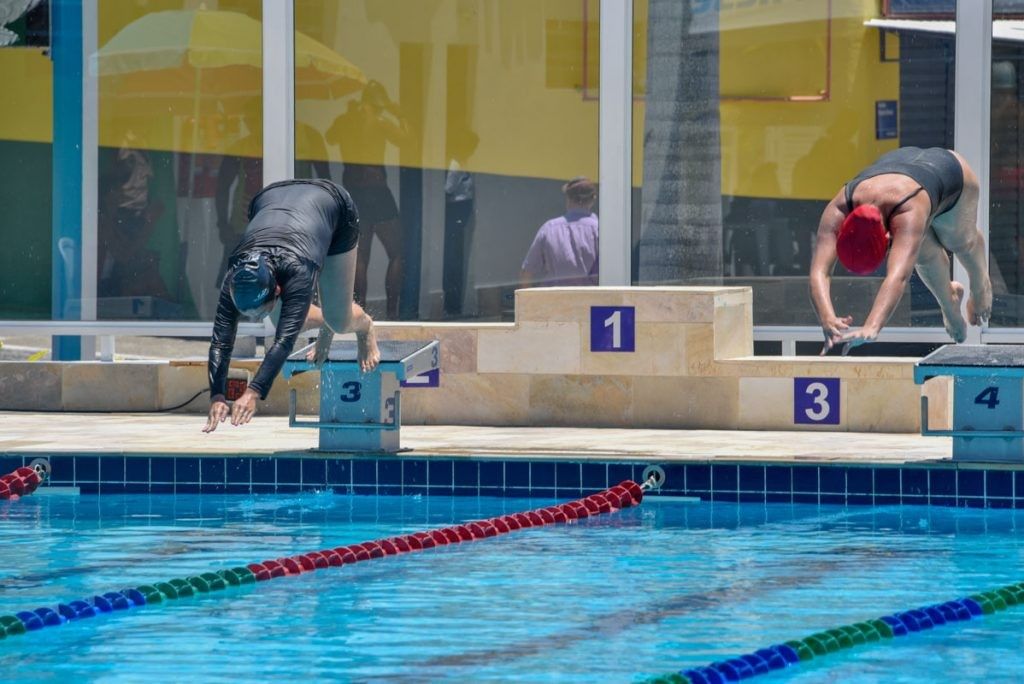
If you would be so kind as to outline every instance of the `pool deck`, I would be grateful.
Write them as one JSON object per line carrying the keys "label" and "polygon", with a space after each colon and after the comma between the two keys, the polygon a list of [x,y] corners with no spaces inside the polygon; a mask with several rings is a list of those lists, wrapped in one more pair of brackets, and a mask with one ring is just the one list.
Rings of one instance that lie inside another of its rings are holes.
{"label": "pool deck", "polygon": [[[892,464],[951,460],[951,439],[918,435],[811,431],[799,432],[630,429],[551,428],[408,425],[402,427],[403,454],[420,457],[511,457],[538,458],[699,462],[710,461],[869,463]],[[286,417],[257,416],[251,424],[239,428],[223,423],[213,434],[202,434],[203,416],[182,414],[97,414],[0,412],[0,454],[110,454],[219,456],[236,455],[308,454],[317,446],[316,430],[289,428]]]}

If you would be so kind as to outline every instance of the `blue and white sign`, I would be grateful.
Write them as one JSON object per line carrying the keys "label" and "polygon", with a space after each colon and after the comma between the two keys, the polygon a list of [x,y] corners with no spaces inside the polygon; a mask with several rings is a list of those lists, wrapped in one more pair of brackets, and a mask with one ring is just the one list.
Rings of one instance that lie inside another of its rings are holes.
{"label": "blue and white sign", "polygon": [[635,307],[627,307],[621,306],[613,307],[595,306],[591,308],[590,323],[590,352],[635,352]]}
{"label": "blue and white sign", "polygon": [[881,100],[876,102],[876,140],[894,139],[898,137],[898,104],[896,100]]}
{"label": "blue and white sign", "polygon": [[840,421],[840,378],[794,378],[794,424],[803,424],[838,425]]}
{"label": "blue and white sign", "polygon": [[400,382],[400,386],[404,388],[434,388],[439,387],[439,381],[440,369],[436,368],[420,374]]}

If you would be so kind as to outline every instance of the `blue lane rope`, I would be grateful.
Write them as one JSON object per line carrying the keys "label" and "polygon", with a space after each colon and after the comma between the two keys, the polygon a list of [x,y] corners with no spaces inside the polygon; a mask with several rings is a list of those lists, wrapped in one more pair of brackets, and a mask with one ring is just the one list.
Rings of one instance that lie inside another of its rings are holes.
{"label": "blue lane rope", "polygon": [[727,660],[713,662],[709,665],[647,679],[650,684],[724,684],[787,668],[849,648],[906,636],[945,625],[970,620],[1024,603],[1024,581],[967,597],[883,616],[877,619],[846,625],[816,633],[801,639],[774,645]]}

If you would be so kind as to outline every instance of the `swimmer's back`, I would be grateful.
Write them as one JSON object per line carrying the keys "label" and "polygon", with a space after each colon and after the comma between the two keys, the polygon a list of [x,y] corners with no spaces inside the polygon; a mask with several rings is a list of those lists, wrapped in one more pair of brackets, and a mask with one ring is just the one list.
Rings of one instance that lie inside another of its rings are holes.
{"label": "swimmer's back", "polygon": [[896,150],[886,153],[846,184],[845,195],[848,211],[852,210],[853,206],[852,198],[856,188],[862,181],[879,175],[890,174],[898,174],[908,176],[924,188],[931,202],[930,219],[947,211],[955,205],[963,189],[964,181],[963,170],[957,157],[945,148],[933,148],[903,147]]}
{"label": "swimmer's back", "polygon": [[343,253],[354,247],[358,237],[358,213],[347,191],[329,180],[318,180],[289,180],[269,185],[254,197],[249,208],[249,224],[235,253],[240,254],[254,249],[283,247],[322,268],[326,255]]}

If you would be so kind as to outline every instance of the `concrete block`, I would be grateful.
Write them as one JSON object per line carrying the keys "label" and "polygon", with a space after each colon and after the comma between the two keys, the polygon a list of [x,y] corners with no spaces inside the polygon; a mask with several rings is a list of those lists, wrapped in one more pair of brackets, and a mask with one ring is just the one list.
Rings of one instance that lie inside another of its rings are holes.
{"label": "concrete block", "polygon": [[554,323],[521,323],[511,330],[481,330],[478,334],[477,369],[480,373],[574,374],[580,373],[580,345],[581,325],[577,323]]}
{"label": "concrete block", "polygon": [[942,429],[947,430],[952,429],[953,403],[953,377],[941,376],[926,380],[921,387],[921,393],[928,398],[928,421],[930,429]]}
{"label": "concrete block", "polygon": [[783,357],[755,357],[751,356],[717,361],[713,371],[722,376],[763,377],[835,377],[850,379],[906,380],[913,384],[913,370],[916,359],[908,358],[815,356]]}
{"label": "concrete block", "polygon": [[742,429],[761,430],[782,430],[794,428],[794,381],[789,378],[739,378],[739,406],[738,427]]}
{"label": "concrete block", "polygon": [[440,344],[441,374],[462,373],[474,373],[477,369],[477,330],[501,330],[510,331],[514,329],[514,324],[502,324],[495,326],[460,324],[394,324],[384,323],[377,326],[378,340],[421,341],[439,340]]}
{"label": "concrete block", "polygon": [[516,307],[515,314],[517,323],[540,322],[571,322],[582,323],[589,320],[590,310],[592,306],[621,306],[624,301],[624,288],[585,287],[562,287],[558,288],[532,288],[515,290]]}
{"label": "concrete block", "polygon": [[533,375],[529,377],[529,424],[533,426],[616,427],[624,427],[631,424],[633,379],[625,376]]}
{"label": "concrete block", "polygon": [[633,380],[633,426],[648,428],[719,429],[736,429],[738,420],[739,396],[739,380],[734,378],[688,377],[638,377]]}
{"label": "concrete block", "polygon": [[649,323],[637,322],[636,327],[635,352],[590,352],[589,324],[585,328],[580,341],[581,373],[587,375],[687,375],[687,364],[686,345],[688,328],[693,326],[671,323]]}
{"label": "concrete block", "polygon": [[521,374],[442,374],[440,388],[403,388],[401,395],[403,424],[505,425],[529,425],[529,376]]}
{"label": "concrete block", "polygon": [[721,288],[693,287],[639,287],[626,289],[623,304],[635,306],[637,320],[648,322],[709,323],[714,320],[715,300]]}
{"label": "concrete block", "polygon": [[62,402],[64,411],[89,410],[118,411],[128,412],[137,411],[150,411],[158,409],[159,383],[159,367],[164,363],[144,362],[72,362],[64,364],[62,379]]}
{"label": "concrete block", "polygon": [[62,409],[62,382],[63,364],[52,362],[37,362],[5,361],[0,363],[0,410],[22,410],[55,411]]}
{"label": "concrete block", "polygon": [[[720,295],[717,299],[714,314],[714,359],[720,360],[753,355],[753,331],[752,308],[748,302],[722,304],[721,300],[725,299],[726,295]],[[738,295],[733,295],[733,299],[743,299]]]}
{"label": "concrete block", "polygon": [[844,403],[846,416],[845,429],[852,431],[879,432],[920,432],[920,388],[911,381],[900,380],[850,379],[842,383],[847,389]]}
{"label": "concrete block", "polygon": [[[176,365],[162,364],[157,367],[157,406],[161,409],[178,406],[209,386],[206,363],[189,365],[177,364]],[[208,413],[210,398],[208,392],[204,392],[179,410],[188,413]]]}

